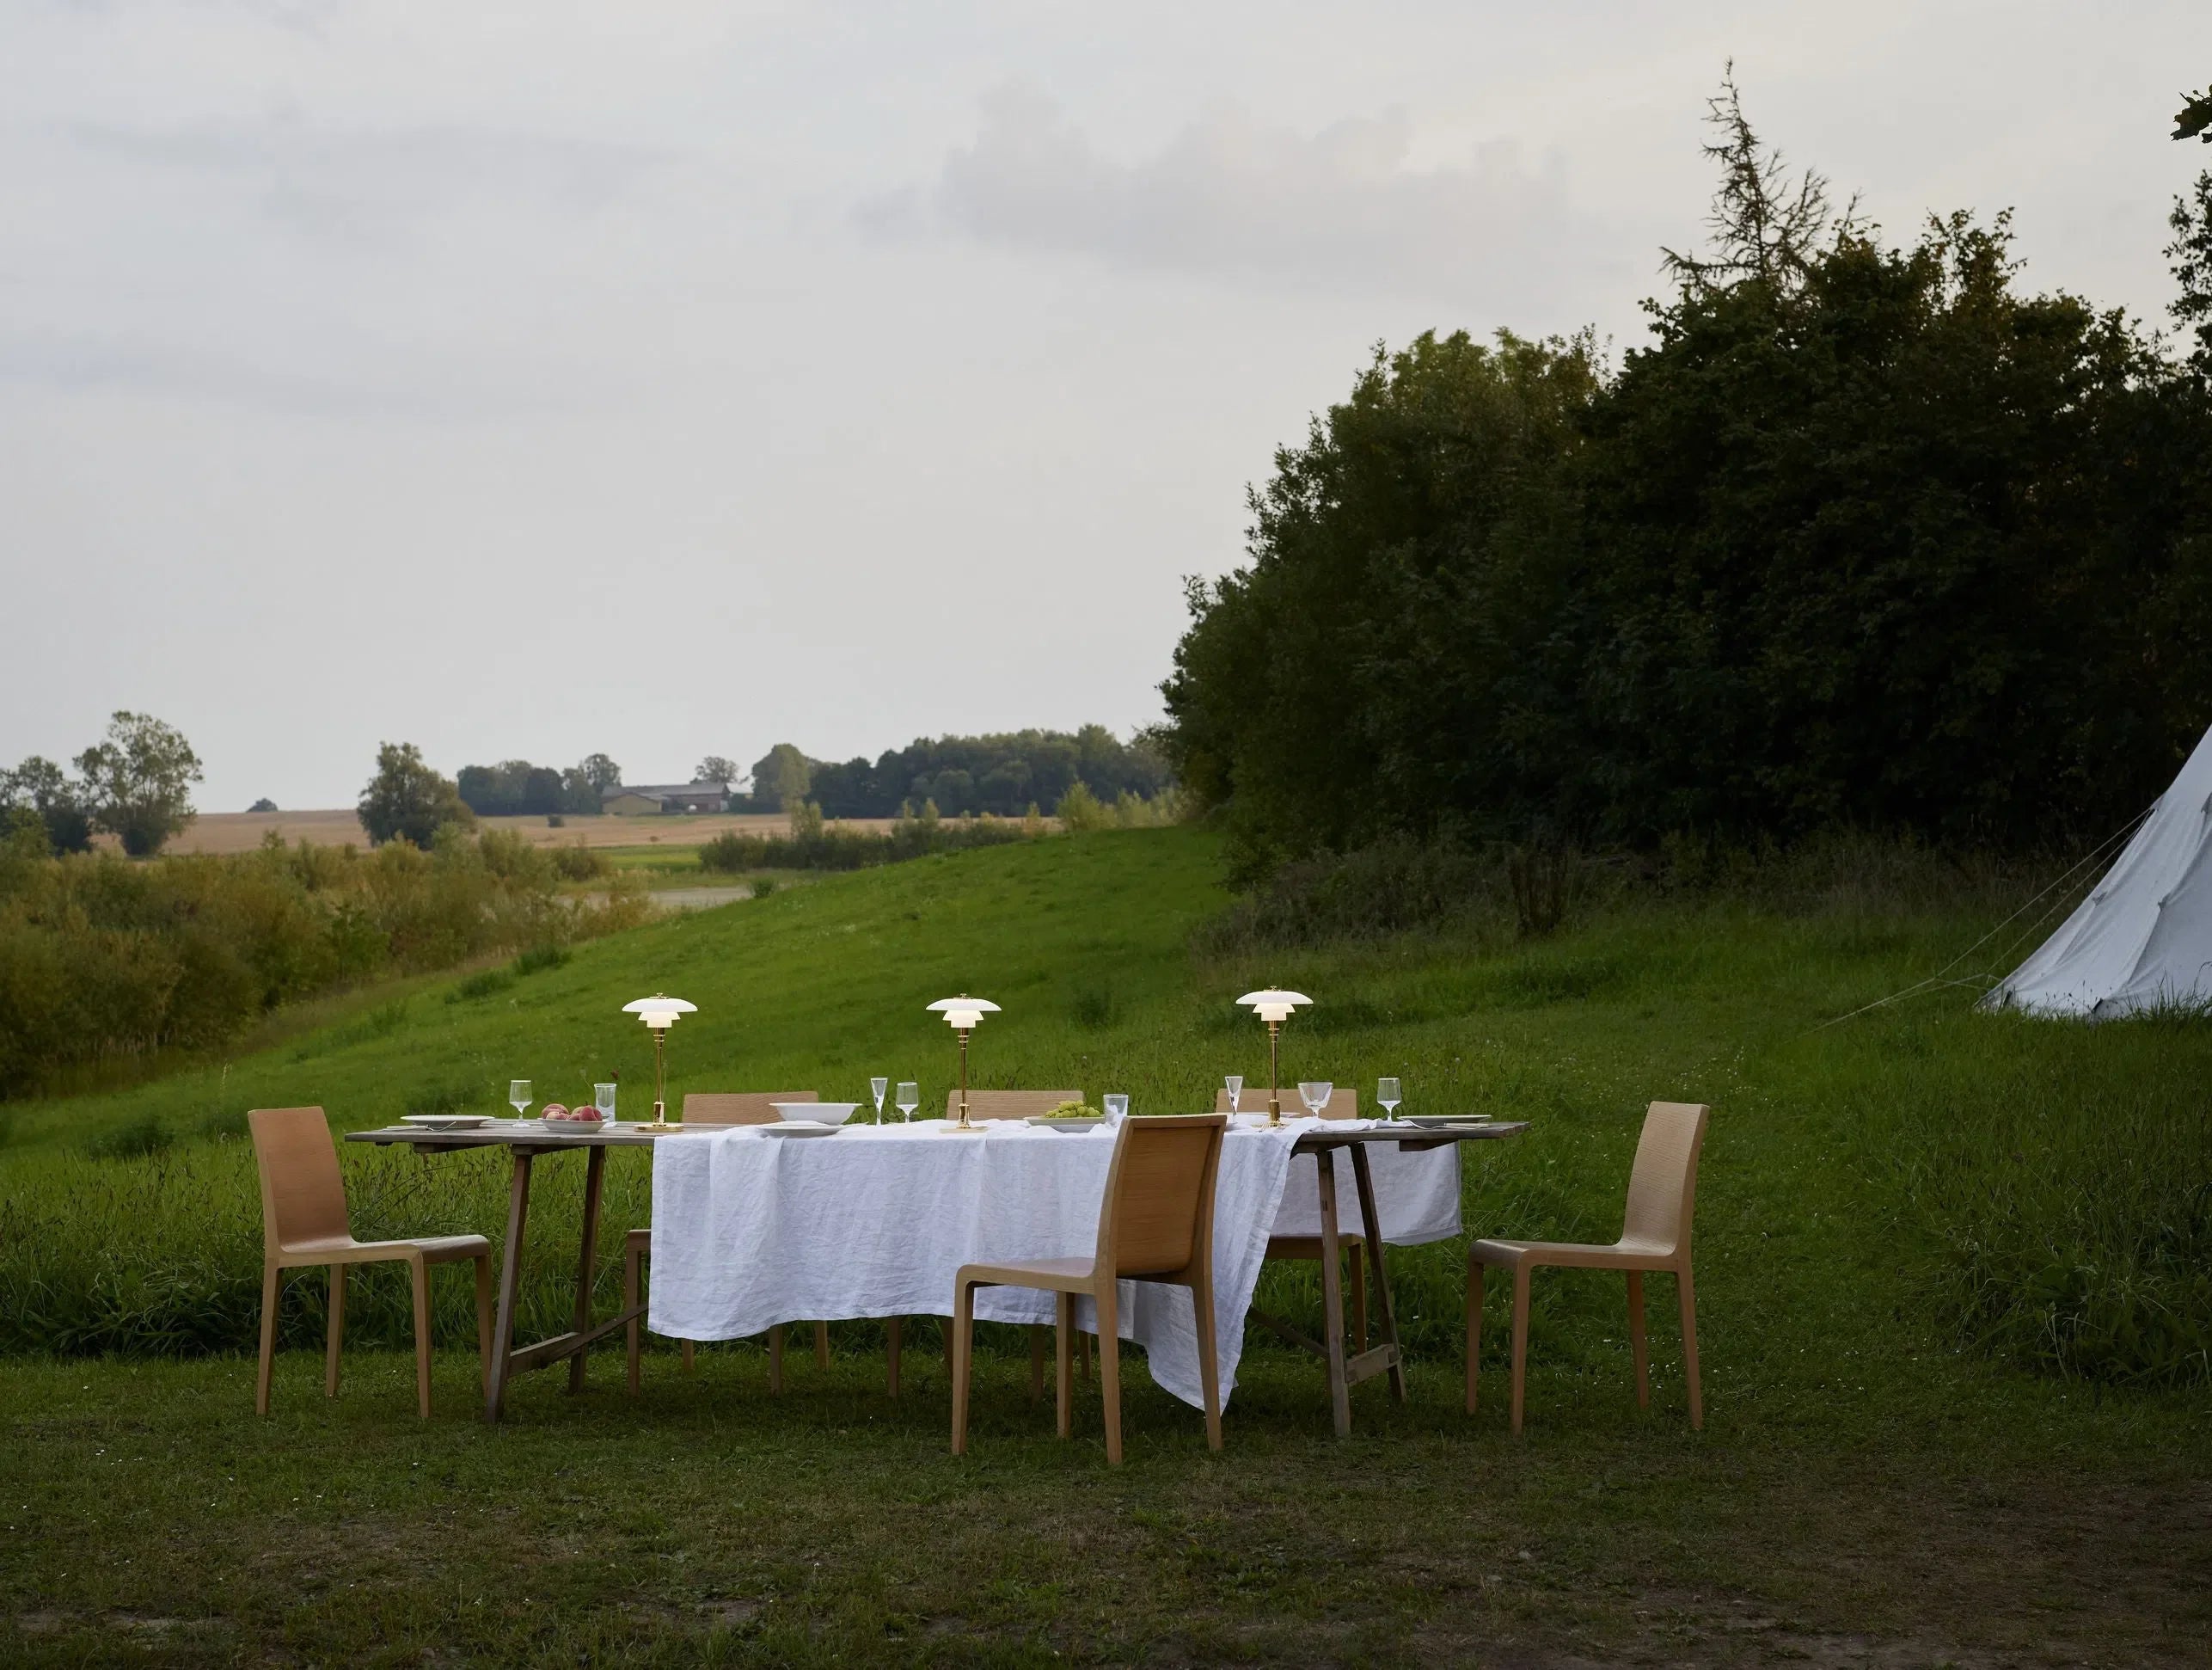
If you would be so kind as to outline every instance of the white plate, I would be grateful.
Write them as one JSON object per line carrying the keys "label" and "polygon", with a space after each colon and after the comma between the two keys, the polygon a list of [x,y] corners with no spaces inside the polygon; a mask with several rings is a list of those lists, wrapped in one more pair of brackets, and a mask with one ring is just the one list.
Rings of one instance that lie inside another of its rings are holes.
{"label": "white plate", "polygon": [[538,1120],[530,1122],[549,1133],[566,1134],[597,1133],[606,1128],[608,1122],[604,1120]]}
{"label": "white plate", "polygon": [[478,1128],[490,1124],[493,1121],[487,1116],[438,1114],[414,1114],[403,1116],[402,1122],[433,1130],[464,1130]]}
{"label": "white plate", "polygon": [[856,1102],[777,1102],[770,1104],[784,1122],[801,1124],[818,1124],[830,1127],[843,1125],[861,1105]]}
{"label": "white plate", "polygon": [[838,1129],[837,1126],[816,1122],[786,1120],[779,1123],[754,1127],[765,1135],[778,1137],[815,1137],[835,1135]]}
{"label": "white plate", "polygon": [[1107,1128],[1107,1121],[1102,1117],[1080,1117],[1056,1118],[1047,1115],[1028,1116],[1026,1122],[1031,1126],[1045,1127],[1055,1131],[1073,1133],[1091,1132]]}

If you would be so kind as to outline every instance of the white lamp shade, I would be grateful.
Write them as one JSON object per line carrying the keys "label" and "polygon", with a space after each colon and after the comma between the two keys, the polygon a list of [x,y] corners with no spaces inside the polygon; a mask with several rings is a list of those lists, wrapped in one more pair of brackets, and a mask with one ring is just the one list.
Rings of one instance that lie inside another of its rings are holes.
{"label": "white lamp shade", "polygon": [[1000,1011],[1000,1006],[988,1000],[964,996],[939,1000],[928,1006],[930,1012],[942,1012],[949,1026],[957,1030],[972,1029],[979,1024],[983,1013]]}
{"label": "white lamp shade", "polygon": [[695,1012],[696,1005],[684,1000],[658,995],[637,1000],[623,1005],[623,1012],[636,1014],[651,1028],[661,1030],[671,1026],[681,1014]]}
{"label": "white lamp shade", "polygon": [[1244,994],[1236,1000],[1239,1005],[1250,1007],[1262,1022],[1278,1023],[1288,1019],[1296,1007],[1310,1004],[1314,1000],[1303,994],[1286,990],[1265,989]]}

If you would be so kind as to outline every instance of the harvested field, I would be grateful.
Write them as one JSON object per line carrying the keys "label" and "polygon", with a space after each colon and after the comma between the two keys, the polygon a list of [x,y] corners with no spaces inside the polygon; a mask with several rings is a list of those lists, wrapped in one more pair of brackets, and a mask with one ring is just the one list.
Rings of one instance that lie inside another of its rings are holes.
{"label": "harvested field", "polygon": [[[751,835],[780,835],[788,832],[788,820],[782,814],[649,816],[572,816],[562,827],[550,827],[542,816],[493,817],[480,820],[480,827],[513,830],[535,845],[584,844],[597,848],[657,844],[672,847],[695,847],[727,831]],[[252,850],[273,829],[288,842],[306,839],[318,844],[367,845],[367,838],[352,809],[341,809],[259,814],[202,814],[165,849],[171,853],[230,853]],[[882,832],[892,827],[892,820],[838,820],[836,826]]]}

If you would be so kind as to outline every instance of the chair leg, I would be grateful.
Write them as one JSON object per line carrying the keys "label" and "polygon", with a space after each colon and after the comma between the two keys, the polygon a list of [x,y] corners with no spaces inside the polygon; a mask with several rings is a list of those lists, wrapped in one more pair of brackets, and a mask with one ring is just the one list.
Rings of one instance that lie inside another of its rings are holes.
{"label": "chair leg", "polygon": [[431,1410],[431,1329],[427,1264],[418,1256],[408,1260],[413,1290],[419,1412],[422,1418],[428,1419]]}
{"label": "chair leg", "polygon": [[826,1321],[818,1321],[815,1325],[815,1352],[818,1368],[826,1372],[830,1365],[830,1337]]}
{"label": "chair leg", "polygon": [[[783,1360],[784,1333],[782,1325],[779,1324],[771,1328],[769,1333],[769,1386],[771,1392],[780,1394],[783,1388]],[[687,1355],[686,1368],[690,1365]]]}
{"label": "chair leg", "polygon": [[973,1286],[966,1282],[956,1284],[955,1307],[948,1343],[952,1382],[952,1452],[956,1456],[965,1452],[971,1364]]}
{"label": "chair leg", "polygon": [[1045,1352],[1045,1331],[1043,1324],[1032,1324],[1030,1329],[1032,1375],[1031,1379],[1031,1401],[1040,1401],[1043,1394]]}
{"label": "chair leg", "polygon": [[1079,1332],[1076,1339],[1078,1368],[1081,1378],[1087,1381],[1090,1378],[1092,1371],[1091,1335],[1087,1332]]}
{"label": "chair leg", "polygon": [[[686,1339],[680,1342],[680,1361],[681,1372],[687,1376],[695,1372],[695,1346],[694,1342]],[[780,1381],[775,1389],[780,1390]]]}
{"label": "chair leg", "polygon": [[1527,1342],[1532,1267],[1523,1262],[1514,1267],[1514,1294],[1511,1330],[1510,1404],[1510,1430],[1516,1437],[1523,1431]]}
{"label": "chair leg", "polygon": [[1677,1274],[1685,1376],[1691,1424],[1695,1430],[1702,1427],[1701,1390],[1695,1328],[1695,1312],[1693,1280],[1689,1266],[1685,1262]]}
{"label": "chair leg", "polygon": [[335,1262],[329,1268],[326,1361],[326,1396],[334,1398],[338,1395],[346,1284],[346,1266]]}
{"label": "chair leg", "polygon": [[1072,1431],[1074,1295],[1064,1292],[1056,1294],[1055,1352],[1056,1367],[1056,1411],[1057,1436],[1063,1440],[1070,1438]]}
{"label": "chair leg", "polygon": [[269,1413],[277,1317],[280,1294],[280,1269],[273,1261],[265,1263],[255,1396],[256,1414],[265,1415]]}
{"label": "chair leg", "polygon": [[[626,1358],[628,1388],[633,1396],[640,1391],[641,1326],[640,1319],[633,1314],[626,1326]],[[622,1305],[625,1311],[634,1311],[640,1299],[641,1254],[632,1249],[625,1249]]]}
{"label": "chair leg", "polygon": [[1122,1458],[1118,1322],[1118,1292],[1116,1284],[1110,1280],[1102,1282],[1095,1299],[1098,1313],[1099,1368],[1108,1463],[1118,1464]]}
{"label": "chair leg", "polygon": [[1637,1403],[1639,1408],[1648,1408],[1650,1396],[1645,1299],[1641,1271],[1629,1270],[1627,1274],[1629,1333],[1634,1375]]}
{"label": "chair leg", "polygon": [[487,1252],[474,1260],[478,1342],[482,1385],[488,1397],[493,1372],[493,1289],[490,1256]]}
{"label": "chair leg", "polygon": [[888,1396],[895,1399],[899,1396],[903,1325],[903,1318],[894,1317],[887,1320],[887,1345],[886,1354]]}
{"label": "chair leg", "polygon": [[1471,1256],[1468,1267],[1466,1307],[1466,1410],[1469,1416],[1476,1413],[1481,1327],[1484,1305],[1484,1266]]}
{"label": "chair leg", "polygon": [[1200,1270],[1192,1284],[1193,1309],[1208,1444],[1210,1449],[1218,1452],[1222,1446],[1217,1354],[1216,1324],[1210,1270]]}
{"label": "chair leg", "polygon": [[1364,1270],[1365,1262],[1363,1248],[1356,1243],[1347,1249],[1354,1334],[1356,1351],[1363,1353],[1368,1348],[1367,1289]]}

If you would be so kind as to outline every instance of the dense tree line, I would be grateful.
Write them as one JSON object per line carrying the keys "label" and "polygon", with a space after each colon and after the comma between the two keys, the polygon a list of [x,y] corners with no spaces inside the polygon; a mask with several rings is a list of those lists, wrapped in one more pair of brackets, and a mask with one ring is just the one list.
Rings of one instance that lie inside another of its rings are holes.
{"label": "dense tree line", "polygon": [[464,765],[455,781],[459,798],[478,816],[567,814],[599,814],[605,790],[622,786],[621,767],[605,753],[592,753],[575,765],[564,769],[536,765],[524,759],[510,759],[491,765]]}
{"label": "dense tree line", "polygon": [[12,770],[0,770],[0,836],[35,825],[51,851],[89,851],[95,831],[114,834],[128,854],[140,857],[156,852],[196,815],[191,799],[192,785],[203,780],[201,763],[181,733],[152,715],[119,710],[113,714],[106,737],[76,757],[74,779],[54,762],[33,754]]}
{"label": "dense tree line", "polygon": [[1610,371],[1589,341],[1427,336],[1376,359],[1253,495],[1248,567],[1189,590],[1192,619],[1167,684],[1167,749],[1190,793],[1225,812],[1245,873],[1394,835],[1642,843],[1675,831],[1758,840],[1841,825],[2013,846],[2102,834],[2158,795],[2212,714],[2212,175],[2174,216],[2186,363],[2126,319],[2064,294],[2024,294],[2004,220],[1937,219],[1902,248],[1829,205],[1817,175],[1788,180],[1743,120],[1731,88],[1715,105],[1723,181],[1710,256],[1669,258],[1675,293],[1651,306],[1655,339]]}
{"label": "dense tree line", "polygon": [[1022,816],[1034,807],[1056,807],[1078,783],[1107,802],[1127,794],[1149,800],[1156,797],[1172,781],[1167,760],[1143,734],[1124,743],[1103,726],[1092,724],[1072,734],[1036,729],[987,735],[917,740],[906,748],[886,751],[873,763],[861,757],[839,764],[812,760],[790,744],[781,744],[753,768],[751,805],[754,809],[777,812],[809,801],[829,818],[893,817],[931,801],[944,816]]}

